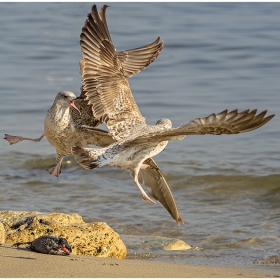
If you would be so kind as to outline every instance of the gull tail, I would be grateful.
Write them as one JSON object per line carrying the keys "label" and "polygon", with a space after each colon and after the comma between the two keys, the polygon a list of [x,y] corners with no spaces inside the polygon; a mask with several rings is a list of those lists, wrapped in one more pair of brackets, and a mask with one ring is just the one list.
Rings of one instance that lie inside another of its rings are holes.
{"label": "gull tail", "polygon": [[71,150],[72,154],[79,158],[82,158],[82,160],[77,162],[84,168],[87,169],[93,169],[98,168],[104,166],[109,163],[109,159],[107,158],[106,157],[105,153],[107,149],[105,148],[85,148],[77,146],[75,146],[71,148]]}

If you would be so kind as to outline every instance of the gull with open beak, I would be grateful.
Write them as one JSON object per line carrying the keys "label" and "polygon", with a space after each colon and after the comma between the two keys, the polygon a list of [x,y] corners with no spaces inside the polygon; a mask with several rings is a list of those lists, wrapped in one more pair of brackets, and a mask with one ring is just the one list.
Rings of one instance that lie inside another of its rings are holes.
{"label": "gull with open beak", "polygon": [[[85,91],[83,79],[82,78],[81,94],[77,99],[73,92],[67,91],[62,91],[57,94],[52,106],[47,112],[44,125],[44,131],[41,137],[33,139],[28,137],[16,136],[5,134],[5,138],[10,144],[14,144],[24,140],[39,142],[45,135],[49,143],[55,147],[57,152],[56,165],[46,170],[51,174],[58,177],[61,172],[61,166],[63,158],[71,153],[71,146],[79,146],[88,147],[89,144],[104,147],[116,141],[105,131],[95,128],[102,122],[96,119],[93,113],[91,104],[83,100]],[[135,49],[123,50],[115,53],[121,65],[122,70],[127,77],[131,77],[135,74],[140,72],[156,59],[163,47],[163,41],[158,37],[155,41],[147,45]],[[105,13],[107,6],[104,6],[100,12],[100,16],[103,22],[100,30],[105,34],[107,42],[112,44],[112,42],[107,25]],[[80,62],[80,71],[82,76],[86,76],[91,75],[92,69],[86,65],[83,59]],[[88,19],[82,29],[81,39],[85,36],[91,37],[91,31],[87,24]],[[156,168],[149,171],[158,173]],[[83,57],[86,50],[82,49]],[[150,176],[147,172],[149,178]],[[96,6],[95,7],[97,14]]]}
{"label": "gull with open beak", "polygon": [[[70,154],[70,147],[75,143],[80,143],[81,146],[87,146],[91,144],[103,146],[112,143],[112,139],[107,132],[100,130],[92,131],[81,126],[80,123],[86,124],[94,127],[100,123],[96,122],[91,113],[91,118],[84,122],[81,113],[85,113],[85,108],[81,105],[82,99],[81,97],[76,97],[74,93],[69,91],[61,91],[56,96],[52,106],[47,112],[45,117],[43,134],[38,138],[31,138],[19,136],[14,136],[5,134],[5,138],[10,144],[14,144],[24,140],[28,140],[38,142],[45,136],[50,144],[56,148],[57,155],[55,167],[54,166],[46,170],[50,173],[58,177],[61,172],[61,166],[63,157]],[[79,100],[81,99],[78,106],[75,104],[75,100]],[[92,109],[88,108],[89,112]]]}

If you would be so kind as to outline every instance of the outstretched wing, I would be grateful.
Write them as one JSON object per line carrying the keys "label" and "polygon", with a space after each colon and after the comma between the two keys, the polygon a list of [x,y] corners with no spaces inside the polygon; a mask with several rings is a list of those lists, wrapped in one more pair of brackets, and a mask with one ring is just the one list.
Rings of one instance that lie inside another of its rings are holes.
{"label": "outstretched wing", "polygon": [[[125,77],[130,77],[137,73],[141,72],[143,70],[156,59],[160,52],[164,48],[164,43],[163,39],[159,44],[160,38],[159,36],[154,42],[148,45],[138,48],[116,52],[116,54],[122,65]],[[80,72],[83,76],[84,70],[85,62],[82,58],[80,61]],[[85,92],[82,85],[81,90],[81,96],[85,97]]]}
{"label": "outstretched wing", "polygon": [[162,40],[159,44],[160,38],[159,36],[154,42],[146,46],[129,50],[122,51],[116,52],[118,58],[122,64],[124,72],[125,77],[130,77],[144,69],[156,59],[162,49],[163,49],[164,43]]}
{"label": "outstretched wing", "polygon": [[163,205],[173,218],[179,225],[184,222],[177,207],[177,205],[170,189],[163,175],[155,162],[152,158],[147,158],[143,163],[149,166],[145,169],[140,169],[138,176],[139,183],[144,184],[147,188],[151,196],[157,200]]}
{"label": "outstretched wing", "polygon": [[[93,5],[91,13],[89,14],[82,31],[80,43],[82,51],[83,59],[80,65],[82,77],[82,92],[88,104],[92,106],[93,115],[101,122],[105,122],[109,129],[111,135],[118,140],[128,136],[134,126],[146,123],[144,118],[141,114],[131,92],[127,77],[142,70],[156,58],[163,46],[158,43],[159,39],[147,46],[137,49],[117,53],[112,42],[108,29],[106,21],[105,13],[108,6],[103,6],[98,14],[96,5]],[[140,64],[141,56],[143,59]]]}
{"label": "outstretched wing", "polygon": [[198,118],[192,121],[185,125],[179,127],[163,130],[159,130],[153,129],[130,140],[125,142],[123,148],[127,148],[124,146],[139,145],[144,145],[150,142],[158,143],[162,141],[170,141],[179,140],[183,139],[186,135],[195,135],[212,134],[216,135],[225,134],[235,134],[247,132],[254,130],[262,126],[272,119],[275,115],[272,115],[265,117],[267,110],[264,111],[257,115],[256,116],[257,109],[250,111],[249,109],[239,113],[238,113],[237,109],[229,112],[225,110],[218,114],[212,114],[207,117],[203,118]]}

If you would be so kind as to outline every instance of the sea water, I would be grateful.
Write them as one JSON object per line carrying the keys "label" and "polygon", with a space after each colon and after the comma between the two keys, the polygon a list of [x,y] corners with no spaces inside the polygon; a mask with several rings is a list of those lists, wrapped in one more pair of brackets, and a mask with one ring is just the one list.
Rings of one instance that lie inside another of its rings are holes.
{"label": "sea water", "polygon": [[[203,117],[225,110],[268,109],[268,114],[277,114],[269,123],[255,131],[238,135],[204,136],[188,136],[184,140],[169,143],[165,150],[154,158],[162,171],[172,191],[185,223],[179,227],[161,204],[153,205],[143,200],[138,189],[128,171],[110,167],[89,171],[80,167],[73,156],[68,156],[64,159],[62,173],[58,179],[45,171],[55,163],[55,148],[49,144],[45,138],[39,143],[24,141],[12,146],[2,138],[0,142],[0,210],[78,213],[87,221],[105,221],[120,234],[128,248],[128,258],[137,258],[212,265],[250,265],[261,266],[266,262],[271,263],[271,257],[279,256],[280,230],[280,128],[279,124],[280,92],[280,3],[97,3],[99,8],[104,4],[108,4],[107,21],[113,42],[117,50],[136,48],[151,43],[160,35],[164,43],[164,48],[157,59],[142,72],[129,79],[131,90],[140,109],[148,124],[154,124],[162,117],[172,119],[173,126],[184,124],[198,117]],[[83,24],[91,8],[92,3],[0,3],[0,62],[1,68],[0,93],[1,135],[5,133],[36,138],[42,135],[45,114],[59,90],[70,90],[79,95],[81,83],[78,64],[81,57],[79,38]],[[169,241],[180,239],[194,247],[188,251],[165,251],[164,247]]]}

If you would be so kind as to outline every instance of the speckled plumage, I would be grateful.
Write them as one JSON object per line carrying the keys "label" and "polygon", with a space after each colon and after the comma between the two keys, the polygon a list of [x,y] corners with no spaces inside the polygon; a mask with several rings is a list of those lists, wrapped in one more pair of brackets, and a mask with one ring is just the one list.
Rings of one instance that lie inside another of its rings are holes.
{"label": "speckled plumage", "polygon": [[[107,165],[117,166],[129,169],[134,180],[141,192],[143,199],[154,202],[146,197],[141,188],[139,181],[145,183],[145,179],[138,180],[140,170],[145,160],[154,156],[162,151],[166,146],[169,141],[182,140],[187,135],[196,135],[211,134],[215,135],[226,134],[235,134],[242,133],[254,130],[262,126],[274,117],[274,115],[266,116],[266,110],[256,116],[257,109],[251,110],[246,110],[240,113],[236,110],[229,112],[226,110],[218,114],[213,114],[204,118],[198,118],[185,125],[172,128],[170,119],[160,119],[155,126],[143,125],[134,127],[130,136],[124,138],[104,148],[100,149],[76,147],[72,147],[72,153],[83,160],[78,161],[81,166],[87,169],[93,169]],[[172,205],[172,198],[171,201],[169,205]],[[154,186],[152,190],[157,189]],[[170,206],[166,209],[172,209]],[[153,190],[152,195],[154,197]]]}
{"label": "speckled plumage", "polygon": [[[198,118],[186,125],[176,128],[171,128],[171,121],[166,119],[159,120],[156,126],[148,126],[132,95],[125,72],[122,67],[119,59],[108,33],[101,31],[105,16],[106,7],[105,5],[98,14],[95,4],[84,27],[92,32],[83,32],[81,36],[81,44],[83,55],[83,66],[84,71],[82,75],[84,96],[86,101],[92,105],[92,109],[96,118],[107,125],[110,135],[118,141],[102,149],[93,149],[76,146],[72,148],[72,154],[82,158],[78,163],[86,169],[92,169],[101,167],[107,164],[129,169],[136,184],[139,188],[145,200],[156,203],[149,198],[142,188],[139,181],[146,185],[154,198],[160,201],[178,223],[183,222],[174,199],[166,182],[157,166],[152,170],[157,170],[157,174],[153,173],[158,180],[151,180],[142,176],[143,170],[147,169],[146,175],[154,164],[151,157],[161,152],[169,141],[182,140],[186,135],[199,134],[233,134],[250,131],[263,125],[270,120],[273,116],[264,117],[266,111],[256,116],[256,110],[251,111],[247,110],[240,113],[236,110],[229,113],[226,110],[217,115],[213,114],[205,118]],[[156,192],[161,189],[160,178],[164,183],[164,191]],[[163,192],[171,194],[164,196]],[[91,73],[86,72],[90,67]]]}
{"label": "speckled plumage", "polygon": [[[72,100],[77,97],[69,91],[63,91],[58,93],[51,108],[47,112],[44,124],[44,132],[41,137],[35,139],[19,136],[13,136],[5,133],[5,138],[10,144],[14,144],[24,140],[30,140],[38,143],[45,135],[49,143],[55,147],[57,152],[56,165],[48,169],[49,173],[59,177],[61,170],[61,164],[64,156],[68,155],[72,146],[77,145],[86,147],[90,144],[103,147],[116,141],[106,132],[95,128],[103,121],[97,118],[92,109],[91,103],[82,99],[76,100],[75,103],[80,112],[72,108],[67,102],[62,103],[62,97],[64,93],[68,93],[72,96]],[[159,37],[156,41],[148,45],[136,49],[126,50],[115,53],[118,60],[118,65],[128,78],[141,71],[155,60],[163,47],[163,42],[159,43]],[[90,88],[94,91],[94,83],[89,86],[85,81],[89,82],[92,76],[95,76],[95,69],[89,65],[85,59],[80,60],[80,70],[82,77],[81,98],[86,98],[85,90]],[[103,21],[99,31],[105,34],[107,39],[111,42],[111,40],[106,21],[105,12],[107,5],[101,9],[101,15]],[[91,31],[87,23],[87,19],[82,31],[80,45],[81,43],[83,57],[85,56],[86,51],[82,46],[82,38],[88,36],[90,41]],[[116,97],[114,101],[117,107],[119,102]]]}
{"label": "speckled plumage", "polygon": [[[91,13],[88,15],[88,19],[85,23],[81,37],[81,45],[83,57],[80,63],[83,84],[82,91],[86,101],[91,105],[95,117],[100,121],[105,123],[109,129],[109,134],[117,141],[129,136],[142,127],[146,127],[146,122],[137,105],[131,92],[127,78],[139,71],[139,66],[145,67],[155,59],[163,47],[163,41],[159,43],[160,37],[153,43],[144,47],[122,52],[117,52],[112,42],[107,26],[105,14],[107,6],[103,6],[98,14],[96,5],[93,5]],[[183,222],[175,201],[167,183],[155,162],[148,155],[141,166],[142,169],[138,170],[139,178],[152,194],[155,199],[159,200],[175,220],[179,224]],[[106,152],[107,161],[115,152],[117,156],[117,149]],[[154,58],[148,55],[152,50],[155,54]],[[162,149],[164,145],[160,144],[158,149]],[[140,187],[142,195],[144,192],[140,185]],[[152,151],[149,155],[153,155]]]}
{"label": "speckled plumage", "polygon": [[[48,139],[57,151],[56,165],[48,170],[52,175],[59,176],[61,169],[61,164],[64,156],[68,155],[72,146],[80,146],[87,147],[87,143],[99,146],[106,146],[123,137],[128,136],[131,132],[129,128],[133,130],[136,126],[147,124],[143,118],[139,118],[140,112],[131,93],[126,77],[130,77],[146,68],[151,63],[156,59],[163,47],[163,41],[160,42],[160,36],[151,44],[139,48],[122,51],[115,51],[107,25],[105,13],[108,6],[103,6],[98,15],[96,5],[93,5],[92,11],[89,15],[82,30],[81,39],[80,43],[82,51],[83,58],[80,62],[80,71],[82,78],[82,84],[80,96],[86,98],[75,101],[75,103],[80,112],[71,108],[64,111],[63,124],[61,125],[58,117],[53,117],[58,112],[53,112],[56,105],[47,114],[45,122],[45,128],[47,132],[37,139],[33,139],[24,137],[5,134],[5,138],[11,145],[23,140],[40,141],[46,134]],[[147,158],[144,162],[146,168],[139,171],[139,180],[146,186],[153,197],[161,202],[178,224],[183,223],[183,220],[180,214],[175,201],[167,183],[157,165],[153,159]],[[110,68],[112,65],[110,61],[113,54],[115,63],[121,72],[123,84],[116,80],[111,75],[110,71],[116,68]],[[90,23],[93,23],[93,18],[99,19],[95,22],[98,24],[98,37],[92,35]],[[95,128],[102,122],[106,122],[110,129],[111,135]],[[87,44],[91,46],[94,41],[95,48],[89,53]],[[116,95],[113,91],[108,92],[107,89],[116,88],[119,90]],[[116,112],[121,113],[116,117],[111,118]],[[82,129],[83,124],[92,128]],[[99,86],[102,79],[106,83],[101,86]],[[94,98],[98,99],[97,106],[92,106],[96,102]],[[110,51],[109,58],[107,48],[108,44]],[[95,93],[99,96],[92,98]]]}
{"label": "speckled plumage", "polygon": [[[58,176],[60,173],[62,160],[64,156],[69,155],[71,151],[71,147],[77,143],[85,148],[90,144],[103,147],[115,141],[108,134],[106,131],[96,129],[92,129],[100,123],[93,117],[92,113],[87,118],[83,117],[87,114],[82,115],[86,107],[82,105],[85,102],[82,100],[76,101],[76,104],[81,104],[76,107],[81,109],[81,114],[76,110],[69,106],[67,102],[63,102],[65,93],[72,95],[73,101],[76,97],[73,93],[65,91],[58,93],[52,106],[47,112],[44,124],[44,134],[49,142],[51,144],[56,148],[57,156],[56,165],[48,170],[51,174]],[[82,124],[92,126],[91,130],[82,126]]]}

